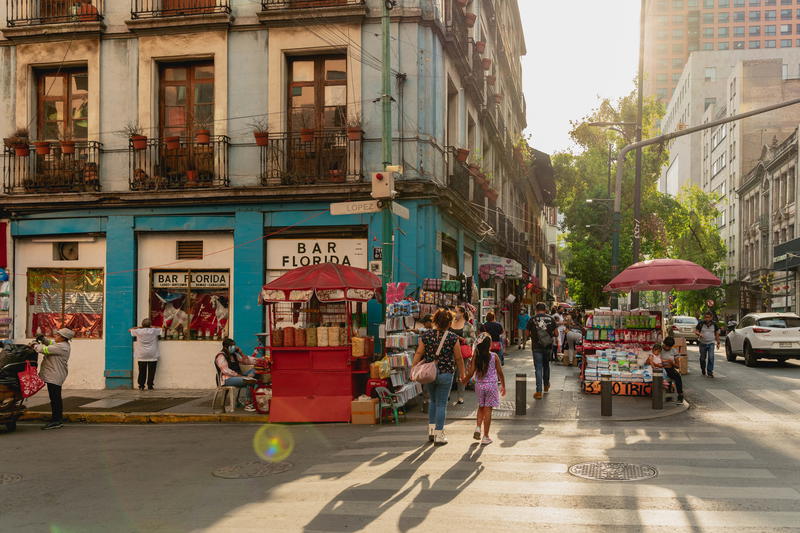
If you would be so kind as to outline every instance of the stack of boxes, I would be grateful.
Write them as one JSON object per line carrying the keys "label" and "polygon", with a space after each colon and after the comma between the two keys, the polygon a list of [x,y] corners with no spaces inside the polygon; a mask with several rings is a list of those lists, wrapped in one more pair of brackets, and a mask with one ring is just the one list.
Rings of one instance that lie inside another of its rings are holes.
{"label": "stack of boxes", "polygon": [[602,375],[608,373],[611,377],[611,381],[627,383],[635,383],[652,382],[652,368],[643,364],[647,356],[646,352],[642,357],[633,351],[609,349],[607,350],[600,350],[594,355],[587,355],[586,360],[586,367],[584,375],[585,382],[599,381]]}
{"label": "stack of boxes", "polygon": [[675,337],[675,345],[674,347],[677,351],[679,355],[676,357],[676,361],[678,369],[681,375],[685,375],[689,373],[688,370],[687,345],[686,339],[682,337]]}

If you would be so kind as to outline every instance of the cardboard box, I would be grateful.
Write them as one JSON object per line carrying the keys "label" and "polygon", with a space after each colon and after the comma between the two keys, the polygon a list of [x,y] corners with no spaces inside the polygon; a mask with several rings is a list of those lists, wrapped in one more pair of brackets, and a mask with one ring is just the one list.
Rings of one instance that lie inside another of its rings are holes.
{"label": "cardboard box", "polygon": [[675,343],[675,347],[679,347],[683,346],[684,347],[687,345],[686,338],[682,337],[674,337]]}
{"label": "cardboard box", "polygon": [[356,399],[351,402],[351,423],[368,425],[377,423],[378,417],[379,400],[376,398],[372,398],[368,400],[360,400]]}
{"label": "cardboard box", "polygon": [[681,375],[685,375],[689,373],[688,370],[688,357],[684,355],[680,355],[675,357],[675,361],[679,372]]}

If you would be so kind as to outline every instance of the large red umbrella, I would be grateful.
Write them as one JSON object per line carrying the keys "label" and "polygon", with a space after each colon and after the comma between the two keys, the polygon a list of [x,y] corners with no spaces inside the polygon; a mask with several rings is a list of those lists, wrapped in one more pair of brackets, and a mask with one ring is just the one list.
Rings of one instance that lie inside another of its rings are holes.
{"label": "large red umbrella", "polygon": [[369,301],[381,287],[381,280],[375,275],[364,269],[338,264],[324,263],[302,267],[292,270],[264,286],[259,296],[259,303],[270,302],[301,302],[308,301],[312,294],[316,294],[320,301]]}
{"label": "large red umbrella", "polygon": [[604,288],[605,292],[659,291],[680,290],[698,290],[721,285],[721,280],[706,269],[690,261],[677,259],[655,259],[632,264],[608,283]]}

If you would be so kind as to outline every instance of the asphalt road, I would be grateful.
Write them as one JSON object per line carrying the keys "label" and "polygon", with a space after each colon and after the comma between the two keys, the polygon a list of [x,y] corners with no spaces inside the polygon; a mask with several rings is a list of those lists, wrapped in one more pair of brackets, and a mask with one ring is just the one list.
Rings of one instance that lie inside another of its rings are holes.
{"label": "asphalt road", "polygon": [[[568,421],[504,420],[494,427],[495,444],[482,448],[472,441],[472,424],[466,421],[449,424],[450,445],[434,449],[424,440],[425,424],[413,420],[399,426],[316,425],[287,427],[294,445],[284,462],[274,463],[281,472],[243,480],[214,477],[215,470],[243,466],[257,460],[253,445],[259,427],[247,425],[140,426],[72,425],[57,431],[41,432],[37,425],[23,424],[15,434],[0,434],[0,531],[26,532],[343,531],[670,531],[800,531],[800,363],[780,367],[770,362],[753,369],[719,359],[715,379],[700,377],[695,349],[686,394],[694,406],[686,413],[657,421],[618,423]],[[658,476],[638,482],[588,481],[567,473],[570,464],[594,460],[654,465]],[[245,470],[226,469],[228,476]]]}

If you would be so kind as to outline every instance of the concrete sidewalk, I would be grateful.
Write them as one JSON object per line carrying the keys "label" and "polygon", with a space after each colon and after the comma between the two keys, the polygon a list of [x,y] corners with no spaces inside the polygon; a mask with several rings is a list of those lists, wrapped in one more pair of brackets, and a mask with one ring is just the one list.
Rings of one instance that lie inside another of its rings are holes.
{"label": "concrete sidewalk", "polygon": [[[600,413],[600,396],[582,393],[578,379],[579,371],[577,367],[567,367],[555,362],[550,363],[550,378],[551,387],[542,400],[532,399],[536,388],[531,349],[519,350],[515,346],[506,354],[504,370],[507,389],[507,394],[501,401],[501,407],[493,410],[493,418],[516,419],[531,419],[543,421],[564,421],[568,420],[591,421],[609,420],[614,421],[630,421],[656,419],[685,412],[690,406],[685,400],[681,405],[669,400],[670,396],[665,397],[663,410],[652,410],[650,397],[637,397],[613,396],[613,417],[603,417]],[[447,413],[447,419],[475,419],[477,411],[477,403],[474,391],[466,390],[463,405],[456,404],[457,392],[453,390]],[[526,374],[526,415],[516,415],[516,374]],[[408,418],[428,418],[418,407],[409,408]]]}
{"label": "concrete sidewalk", "polygon": [[[215,391],[206,389],[198,390],[181,389],[145,391],[133,390],[89,390],[67,389],[63,394],[65,419],[70,422],[107,423],[206,423],[214,422],[261,423],[268,422],[269,417],[255,412],[247,412],[239,408],[233,413],[216,413],[212,411],[211,404]],[[48,420],[50,416],[50,406],[47,393],[44,389],[27,401],[28,410],[21,420]],[[220,408],[221,399],[217,399],[217,408]]]}

